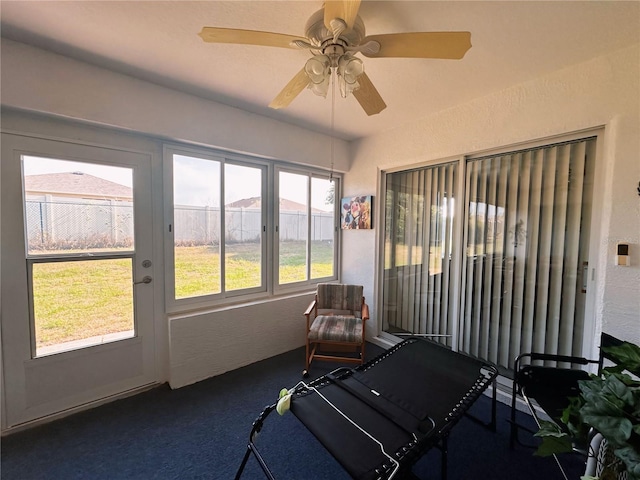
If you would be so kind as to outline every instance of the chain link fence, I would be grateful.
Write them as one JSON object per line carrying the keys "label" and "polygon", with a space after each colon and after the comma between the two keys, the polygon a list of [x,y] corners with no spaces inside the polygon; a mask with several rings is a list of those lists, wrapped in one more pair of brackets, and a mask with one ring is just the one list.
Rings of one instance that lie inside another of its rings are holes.
{"label": "chain link fence", "polygon": [[27,237],[29,251],[107,248],[129,248],[133,246],[133,206],[131,202],[111,200],[78,200],[59,198],[43,201],[29,200],[25,202],[26,211]]}
{"label": "chain link fence", "polygon": [[[133,203],[125,201],[56,198],[43,200],[26,200],[26,219],[29,252],[38,251],[108,248],[132,248],[134,235]],[[176,246],[218,245],[220,241],[220,208],[209,207],[175,206],[174,211],[174,238]],[[225,208],[225,243],[260,243],[263,226],[261,209]],[[280,241],[299,241],[307,239],[308,218],[306,212],[292,211],[281,211],[279,226]],[[332,241],[334,237],[334,217],[332,213],[313,213],[311,219],[311,241]]]}

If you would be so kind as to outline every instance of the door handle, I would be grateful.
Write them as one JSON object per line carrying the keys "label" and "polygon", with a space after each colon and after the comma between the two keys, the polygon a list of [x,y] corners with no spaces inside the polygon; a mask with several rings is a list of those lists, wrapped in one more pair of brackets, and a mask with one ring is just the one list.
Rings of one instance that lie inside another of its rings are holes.
{"label": "door handle", "polygon": [[148,284],[152,282],[152,277],[150,276],[144,276],[142,280],[138,282],[137,282],[132,283],[135,285],[140,284]]}

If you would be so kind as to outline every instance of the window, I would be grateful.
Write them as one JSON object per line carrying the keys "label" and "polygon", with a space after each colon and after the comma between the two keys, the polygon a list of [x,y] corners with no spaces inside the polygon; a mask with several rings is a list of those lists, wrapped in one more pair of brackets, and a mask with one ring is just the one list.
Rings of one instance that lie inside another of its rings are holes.
{"label": "window", "polygon": [[279,251],[279,281],[281,285],[325,278],[335,278],[335,251],[336,221],[334,195],[335,183],[326,178],[319,178],[312,175],[279,171],[279,222],[278,229]]}
{"label": "window", "polygon": [[58,159],[23,155],[22,159],[27,261],[30,283],[30,297],[33,327],[32,331],[35,356],[41,356],[133,337],[135,333],[133,286],[134,232],[133,169]]}
{"label": "window", "polygon": [[319,281],[336,279],[337,235],[334,195],[338,181],[321,172],[308,169],[286,168],[281,164],[243,156],[223,155],[208,151],[173,147],[165,147],[166,177],[171,179],[168,231],[171,237],[171,250],[168,254],[168,263],[173,271],[173,280],[168,288],[169,303],[173,303],[176,311],[186,304],[214,304],[227,299],[237,301],[240,296],[260,297],[271,294],[282,288],[291,289],[302,288]]}
{"label": "window", "polygon": [[221,162],[213,160],[175,154],[173,158],[173,216],[175,297],[179,299],[221,293],[221,270],[220,253],[222,246],[220,241],[221,221],[220,213],[221,183]]}
{"label": "window", "polygon": [[[588,260],[596,137],[590,137],[513,152],[386,174],[385,239],[383,285],[383,330],[392,334],[413,334],[436,335],[440,341],[472,355],[495,363],[507,372],[518,353],[532,351],[582,356],[586,325],[586,292],[582,287],[584,266]],[[457,172],[464,168],[460,181]]]}

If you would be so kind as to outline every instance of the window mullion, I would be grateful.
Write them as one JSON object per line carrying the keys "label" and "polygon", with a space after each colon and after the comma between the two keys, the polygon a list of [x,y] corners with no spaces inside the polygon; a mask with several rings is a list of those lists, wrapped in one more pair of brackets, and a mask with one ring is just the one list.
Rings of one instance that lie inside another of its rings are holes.
{"label": "window mullion", "polygon": [[220,285],[221,293],[224,295],[227,290],[226,283],[226,223],[225,192],[225,184],[226,186],[225,177],[225,161],[221,162],[220,175],[220,184],[219,188],[220,202],[220,215],[219,223],[220,221],[219,247],[220,269]]}

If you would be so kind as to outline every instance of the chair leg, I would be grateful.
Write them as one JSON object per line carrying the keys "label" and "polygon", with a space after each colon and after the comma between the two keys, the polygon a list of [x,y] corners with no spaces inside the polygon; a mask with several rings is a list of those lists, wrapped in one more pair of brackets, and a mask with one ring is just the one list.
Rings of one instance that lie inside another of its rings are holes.
{"label": "chair leg", "polygon": [[511,408],[510,435],[510,448],[513,449],[517,440],[518,434],[518,427],[516,423],[516,405],[517,387],[515,379],[513,381],[512,397]]}
{"label": "chair leg", "polygon": [[310,357],[309,359],[310,353],[310,349],[309,340],[307,340],[306,344],[306,348],[305,367],[305,372],[308,372],[310,364]]}

